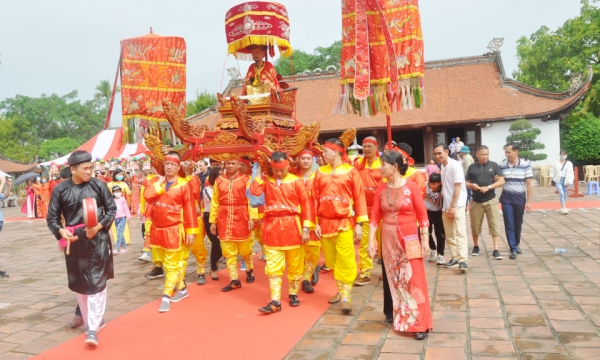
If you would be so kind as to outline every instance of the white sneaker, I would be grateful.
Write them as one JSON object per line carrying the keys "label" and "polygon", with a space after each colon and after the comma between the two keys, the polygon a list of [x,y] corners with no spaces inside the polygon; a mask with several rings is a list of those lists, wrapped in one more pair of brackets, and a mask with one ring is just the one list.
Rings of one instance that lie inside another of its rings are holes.
{"label": "white sneaker", "polygon": [[445,260],[443,256],[442,255],[438,255],[437,258],[437,265],[443,265],[445,264]]}
{"label": "white sneaker", "polygon": [[143,261],[151,262],[152,260],[150,254],[146,252],[142,252],[144,253],[138,258],[138,260]]}
{"label": "white sneaker", "polygon": [[118,255],[119,254],[118,250],[114,249],[116,250],[113,250],[113,255]]}
{"label": "white sneaker", "polygon": [[119,253],[122,254],[126,253],[129,251],[126,249],[121,249]]}
{"label": "white sneaker", "polygon": [[428,261],[431,262],[435,262],[436,260],[436,253],[437,255],[436,251],[430,251],[430,253],[428,257]]}

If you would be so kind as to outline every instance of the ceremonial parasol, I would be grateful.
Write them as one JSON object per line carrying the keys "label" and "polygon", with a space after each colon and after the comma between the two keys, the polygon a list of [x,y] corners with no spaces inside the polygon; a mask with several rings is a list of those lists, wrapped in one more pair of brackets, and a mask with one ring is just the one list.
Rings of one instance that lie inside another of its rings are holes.
{"label": "ceremonial parasol", "polygon": [[30,179],[33,179],[39,176],[41,176],[37,173],[33,172],[29,172],[18,177],[13,184],[14,186],[24,183]]}
{"label": "ceremonial parasol", "polygon": [[418,0],[342,0],[342,25],[341,82],[343,86],[342,94],[334,113],[341,114],[358,114],[366,117],[382,112],[386,112],[387,122],[388,144],[391,144],[391,121],[390,116],[392,111],[409,110],[421,107],[424,102],[423,84],[424,70],[424,49]]}
{"label": "ceremonial parasol", "polygon": [[187,57],[185,40],[180,37],[155,35],[150,27],[150,34],[121,41],[121,53],[110,104],[105,124],[105,130],[109,125],[118,78],[120,74],[121,82],[122,116],[123,121],[122,138],[122,143],[141,143],[145,134],[150,133],[168,142],[174,143],[178,141],[171,131],[162,104],[163,100],[167,100],[174,104],[181,116],[185,117],[186,107],[186,67]]}
{"label": "ceremonial parasol", "polygon": [[277,46],[282,57],[287,57],[291,55],[293,50],[289,41],[290,37],[290,24],[286,8],[282,5],[274,2],[253,1],[240,4],[232,8],[227,12],[225,21],[227,42],[228,42],[228,53],[233,55],[238,59],[252,61],[251,51],[248,47],[254,45],[261,45],[269,47],[269,56],[274,57],[274,47]]}

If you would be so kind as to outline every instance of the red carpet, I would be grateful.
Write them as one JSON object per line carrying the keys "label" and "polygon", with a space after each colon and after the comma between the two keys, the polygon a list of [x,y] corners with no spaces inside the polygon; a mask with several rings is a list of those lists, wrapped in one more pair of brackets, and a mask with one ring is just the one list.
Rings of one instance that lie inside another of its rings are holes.
{"label": "red carpet", "polygon": [[[335,283],[328,274],[323,275],[313,294],[299,293],[301,304],[298,308],[290,308],[288,303],[287,280],[284,273],[284,288],[282,292],[282,312],[264,316],[257,309],[267,304],[270,299],[268,280],[264,272],[265,262],[255,260],[256,283],[247,285],[242,274],[242,289],[223,294],[220,289],[228,284],[227,269],[219,272],[220,281],[212,281],[208,276],[206,285],[198,286],[194,283],[189,286],[190,297],[172,305],[168,313],[158,313],[159,299],[109,322],[99,334],[99,348],[88,347],[84,342],[84,334],[38,355],[33,359],[54,359],[59,360],[78,359],[194,359],[282,359],[323,314],[329,306],[327,300],[336,293]],[[108,290],[110,296],[110,281]]]}

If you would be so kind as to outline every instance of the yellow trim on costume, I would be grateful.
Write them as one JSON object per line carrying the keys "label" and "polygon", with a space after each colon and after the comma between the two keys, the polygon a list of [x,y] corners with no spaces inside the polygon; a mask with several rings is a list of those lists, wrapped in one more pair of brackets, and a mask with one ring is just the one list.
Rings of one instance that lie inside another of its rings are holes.
{"label": "yellow trim on costume", "polygon": [[189,235],[193,235],[200,234],[200,228],[198,227],[196,228],[192,228],[186,229],[186,234]]}
{"label": "yellow trim on costume", "polygon": [[419,170],[411,166],[409,166],[405,174],[404,176],[403,174],[403,178],[407,178],[413,175],[417,172],[419,171]]}
{"label": "yellow trim on costume", "polygon": [[369,220],[368,215],[362,215],[364,216],[360,216],[356,217],[356,222],[359,223],[367,223]]}
{"label": "yellow trim on costume", "polygon": [[186,92],[186,88],[178,88],[158,87],[139,86],[133,85],[122,85],[121,88],[124,89],[141,90],[152,91],[173,92]]}
{"label": "yellow trim on costume", "polygon": [[263,185],[264,184],[264,180],[256,178],[253,180],[259,184],[259,185]]}
{"label": "yellow trim on costume", "polygon": [[265,245],[264,246],[265,249],[274,250],[287,250],[296,249],[301,247],[301,245],[295,245],[279,247],[273,247]]}
{"label": "yellow trim on costume", "polygon": [[167,66],[180,67],[185,68],[186,64],[167,62],[159,62],[155,61],[139,60],[127,59],[123,59],[123,63],[130,63],[137,64],[150,65]]}
{"label": "yellow trim on costume", "polygon": [[[354,168],[351,164],[342,163],[335,168],[335,173],[336,175],[349,173]],[[321,173],[328,175],[333,175],[332,168],[333,167],[329,164],[323,166],[318,169]]]}
{"label": "yellow trim on costume", "polygon": [[[290,184],[299,179],[299,177],[293,174],[289,173],[281,181],[282,185],[283,183]],[[267,176],[268,181],[272,183],[276,183],[278,181],[274,178],[269,176]]]}
{"label": "yellow trim on costume", "polygon": [[211,201],[211,206],[210,210],[209,223],[212,224],[216,224],[219,209],[220,205],[219,194],[218,186],[216,186],[216,182],[213,187],[213,195]]}
{"label": "yellow trim on costume", "polygon": [[166,191],[165,183],[163,182],[162,184],[158,184],[158,182],[155,182],[153,185],[155,190],[159,196],[165,193]]}
{"label": "yellow trim on costume", "polygon": [[315,228],[315,224],[313,223],[309,220],[304,220],[303,222],[303,226],[304,228],[308,228],[312,230],[316,229]]}
{"label": "yellow trim on costume", "polygon": [[[293,52],[292,46],[289,41],[276,36],[254,35],[249,35],[238,40],[233,42],[228,45],[228,53],[233,55],[237,58],[237,51],[245,48],[252,45],[271,45],[275,44],[279,47],[281,52],[280,55],[282,58],[289,57]],[[281,48],[288,48],[282,52]]]}
{"label": "yellow trim on costume", "polygon": [[234,16],[226,20],[225,25],[229,24],[231,22],[248,15],[257,15],[261,16],[263,15],[276,17],[289,23],[289,18],[272,11],[247,11],[249,12],[244,12]]}

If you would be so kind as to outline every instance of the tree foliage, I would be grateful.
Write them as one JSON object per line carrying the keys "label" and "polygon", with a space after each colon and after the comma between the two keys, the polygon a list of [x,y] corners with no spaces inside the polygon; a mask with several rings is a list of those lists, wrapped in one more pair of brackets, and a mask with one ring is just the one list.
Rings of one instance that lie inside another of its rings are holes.
{"label": "tree foliage", "polygon": [[39,157],[40,161],[49,161],[61,157],[70,153],[79,147],[79,142],[68,137],[63,138],[55,139],[47,141],[41,144],[39,151]]}
{"label": "tree foliage", "polygon": [[0,114],[0,153],[5,157],[18,161],[28,163],[34,160],[38,150],[37,146],[33,144],[34,135],[31,132],[31,125],[25,120],[14,117],[8,118]]}
{"label": "tree foliage", "polygon": [[215,105],[217,102],[217,98],[215,94],[209,93],[206,89],[201,92],[196,94],[196,99],[187,102],[186,111],[186,117],[194,115],[210,107]]}
{"label": "tree foliage", "polygon": [[533,127],[533,126],[527,119],[520,119],[513,122],[509,130],[511,134],[506,138],[507,144],[513,142],[519,144],[520,149],[518,156],[529,161],[537,161],[546,159],[547,155],[543,153],[534,154],[534,150],[538,150],[545,149],[545,145],[543,143],[534,141],[540,133],[541,135],[541,130]]}
{"label": "tree foliage", "polygon": [[8,98],[0,103],[0,110],[8,118],[14,117],[28,122],[31,127],[33,145],[40,146],[42,142],[63,137],[67,134],[72,138],[80,143],[85,142],[103,128],[105,117],[105,111],[94,101],[81,102],[77,97],[77,90],[62,96],[55,94],[48,96],[44,94],[39,98],[35,98],[22,95],[18,95],[14,98]]}
{"label": "tree foliage", "polygon": [[583,164],[590,165],[600,164],[600,119],[588,113],[584,118],[572,125],[567,127],[563,135],[563,146],[567,151],[570,157],[577,160]]}
{"label": "tree foliage", "polygon": [[550,91],[558,92],[568,90],[570,75],[581,73],[587,75],[586,67],[591,64],[594,74],[591,89],[582,102],[571,115],[568,122],[572,124],[576,122],[581,118],[586,118],[586,113],[592,113],[595,117],[600,117],[600,82],[598,78],[600,71],[600,8],[591,4],[594,0],[582,0],[580,16],[568,20],[554,32],[544,25],[529,37],[521,37],[517,42],[517,57],[519,61],[518,70],[512,74],[517,80],[535,87]]}
{"label": "tree foliage", "polygon": [[318,68],[325,70],[327,66],[334,65],[339,69],[340,68],[341,50],[342,45],[341,41],[337,41],[328,47],[317,47],[314,52],[310,54],[300,50],[295,50],[291,57],[285,58],[279,58],[274,65],[278,73],[284,76],[288,76],[292,75],[292,62],[293,64],[293,71],[295,75],[307,70],[312,71]]}

